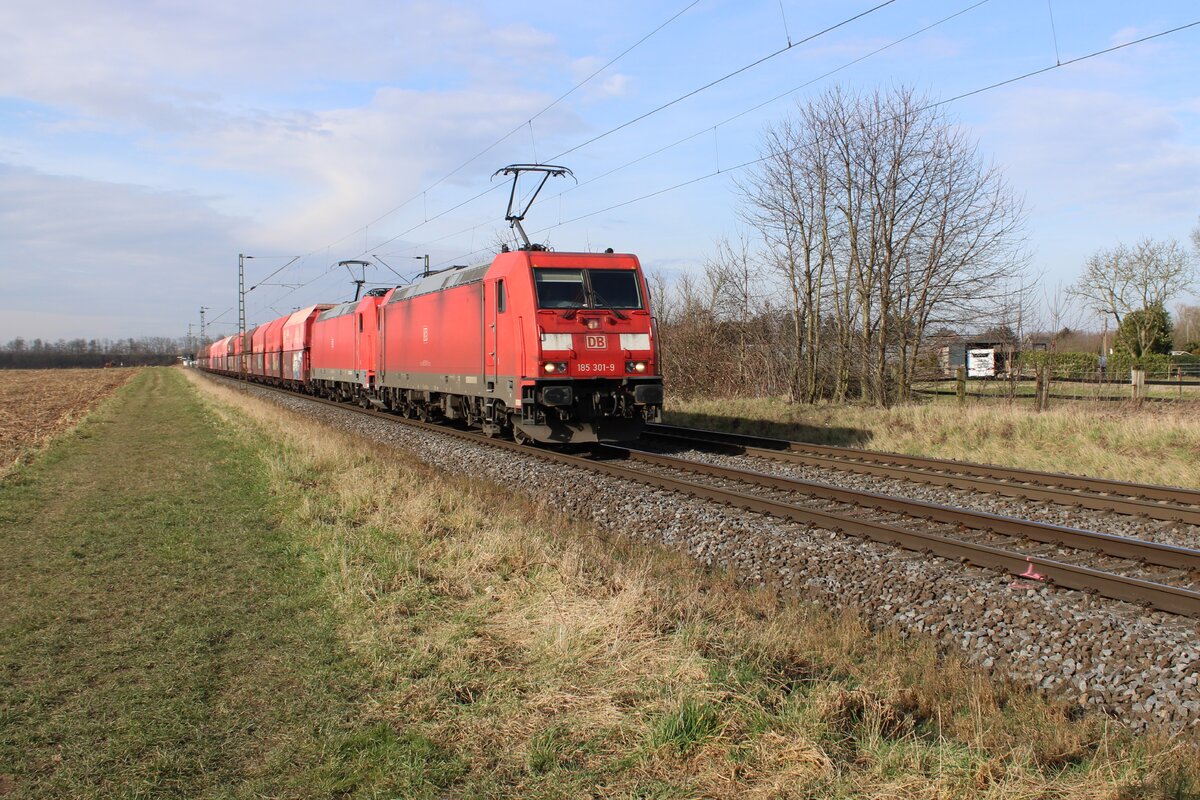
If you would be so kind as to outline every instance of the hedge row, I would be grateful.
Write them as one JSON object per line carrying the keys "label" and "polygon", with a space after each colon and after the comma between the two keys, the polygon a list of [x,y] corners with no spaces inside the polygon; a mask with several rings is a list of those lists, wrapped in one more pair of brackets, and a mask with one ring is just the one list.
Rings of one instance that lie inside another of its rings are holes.
{"label": "hedge row", "polygon": [[[1049,368],[1053,377],[1076,377],[1095,372],[1099,369],[1099,358],[1096,353],[1032,351],[1019,354],[1018,362],[1022,371],[1035,372],[1044,367]],[[1200,365],[1200,356],[1191,355],[1175,356],[1156,354],[1136,358],[1124,353],[1117,353],[1108,358],[1106,369],[1108,373],[1126,373],[1133,369],[1141,369],[1151,374],[1170,374],[1177,365]]]}

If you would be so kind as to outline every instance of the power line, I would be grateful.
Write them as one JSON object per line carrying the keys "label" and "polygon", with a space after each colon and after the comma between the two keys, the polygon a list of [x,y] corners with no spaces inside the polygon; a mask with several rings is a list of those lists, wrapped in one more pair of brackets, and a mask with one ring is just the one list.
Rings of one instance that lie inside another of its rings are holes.
{"label": "power line", "polygon": [[[896,0],[885,0],[879,4],[805,37],[739,68],[702,86],[688,92],[554,156],[549,160],[556,161],[563,156],[572,153],[730,79],[801,45],[807,43],[896,2]],[[456,173],[532,122],[536,118],[645,41],[675,19],[697,4],[699,0],[694,1],[613,59],[603,68],[593,73],[527,120],[432,184],[391,210],[329,245],[324,250],[368,229],[372,225],[407,205]],[[492,187],[432,217],[428,217],[421,222],[402,232],[373,245],[365,245],[359,256],[390,243],[459,208],[481,197],[498,187]],[[308,255],[318,251],[313,249]]]}
{"label": "power line", "polygon": [[[1060,62],[928,104],[916,111],[928,110],[1037,76],[1058,69],[1107,54],[1200,25],[1200,19],[1193,22]],[[724,170],[716,171],[625,201],[556,224],[539,231],[539,233],[647,199],[726,173],[739,170],[765,161],[774,155],[768,154],[739,164]]]}
{"label": "power line", "polygon": [[701,0],[694,0],[692,2],[634,44],[592,73],[585,79],[557,98],[549,105],[530,118],[530,123],[535,119],[584,85],[630,52],[691,8],[698,4]]}
{"label": "power line", "polygon": [[[794,42],[789,41],[788,45],[686,93],[554,156],[549,160],[556,161],[563,156],[574,152],[728,80],[799,46],[805,44],[892,4],[897,0],[885,0],[876,5]],[[532,117],[428,187],[420,193],[415,194],[399,206],[333,243],[333,245],[367,229],[373,224],[395,212],[477,159],[503,141],[532,122],[534,118],[553,106],[601,72],[603,68],[598,70]],[[391,237],[373,245],[365,246],[358,256],[365,255],[400,238],[493,191],[500,186],[494,186],[470,198]],[[605,68],[633,49],[696,4],[699,0],[695,0],[671,18],[611,61]],[[319,275],[297,288],[303,288],[323,276]],[[282,300],[289,292],[276,300]],[[327,272],[335,270],[332,265]]]}
{"label": "power line", "polygon": [[[1040,68],[947,98],[930,103],[909,113],[928,110],[1015,83],[1065,67],[1195,27],[1200,25],[1200,19],[1192,22]],[[717,170],[599,209],[539,229],[536,233],[543,234],[560,227],[702,182],[712,178],[762,163],[776,154],[767,154],[721,170]],[[469,253],[457,256],[453,260],[468,258],[485,250],[478,249]],[[791,150],[808,146],[812,143],[806,143]],[[866,130],[867,125],[858,130]]]}
{"label": "power line", "polygon": [[555,163],[561,158],[655,114],[680,102],[779,56],[799,46],[892,4],[897,0],[887,0],[877,5],[795,42],[790,42],[785,46],[756,60],[623,123],[554,156],[550,160]]}
{"label": "power line", "polygon": [[309,252],[305,255],[311,255],[321,249],[328,249],[355,235],[368,229],[372,225],[395,213],[471,164],[528,125],[545,113],[638,47],[700,2],[700,0],[693,0],[691,2],[609,61],[602,67],[593,72],[532,116],[428,186],[419,191],[400,204],[357,229],[326,246]]}
{"label": "power line", "polygon": [[592,183],[694,139],[762,108],[861,62],[881,53],[979,7],[991,0],[979,0],[979,1],[939,20],[843,64],[786,91],[712,125],[704,128],[651,152],[620,165],[558,193],[560,197]]}
{"label": "power line", "polygon": [[1048,9],[1053,41],[1055,49],[1056,61],[1057,63],[1061,64],[1061,57],[1059,51],[1056,28],[1052,4],[1052,0],[1047,0]]}

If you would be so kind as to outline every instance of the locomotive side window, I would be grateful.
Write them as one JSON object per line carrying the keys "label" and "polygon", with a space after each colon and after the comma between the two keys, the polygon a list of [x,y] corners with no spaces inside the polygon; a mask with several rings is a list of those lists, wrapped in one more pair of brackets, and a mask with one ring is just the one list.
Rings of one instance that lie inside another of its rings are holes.
{"label": "locomotive side window", "polygon": [[539,308],[586,308],[587,294],[584,285],[583,271],[578,269],[534,269],[535,285]]}
{"label": "locomotive side window", "polygon": [[634,271],[628,270],[602,270],[590,269],[588,275],[592,290],[593,304],[597,307],[604,307],[620,309],[641,309],[642,303]]}
{"label": "locomotive side window", "polygon": [[506,309],[506,301],[505,284],[503,280],[499,280],[496,284],[496,293],[497,313],[503,313]]}

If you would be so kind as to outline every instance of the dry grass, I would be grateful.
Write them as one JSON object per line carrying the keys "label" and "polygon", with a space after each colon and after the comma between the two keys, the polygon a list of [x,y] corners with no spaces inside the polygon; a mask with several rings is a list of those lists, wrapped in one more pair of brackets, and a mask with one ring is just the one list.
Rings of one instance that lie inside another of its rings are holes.
{"label": "dry grass", "polygon": [[372,668],[375,686],[370,712],[384,729],[414,733],[453,753],[463,770],[445,796],[580,797],[1081,797],[1181,797],[1194,776],[1189,745],[1134,739],[1095,716],[1076,721],[1072,709],[996,684],[925,644],[866,629],[859,620],[736,586],[677,555],[629,543],[513,496],[511,491],[434,472],[393,449],[366,443],[199,378],[198,387],[225,424],[251,438],[265,437],[270,486],[295,517],[288,523],[307,532],[303,550],[319,553],[348,647]]}
{"label": "dry grass", "polygon": [[958,406],[947,402],[879,409],[853,405],[793,405],[780,398],[687,400],[669,402],[666,421],[680,424],[755,432],[816,443],[842,445],[1059,472],[1069,472],[1138,482],[1200,487],[1200,415],[1183,407],[1107,407],[1061,404],[1043,413],[1000,404]]}
{"label": "dry grass", "polygon": [[138,370],[134,367],[117,369],[0,370],[0,478],[8,473],[15,463],[42,448],[54,437],[78,423],[99,402],[129,381]]}

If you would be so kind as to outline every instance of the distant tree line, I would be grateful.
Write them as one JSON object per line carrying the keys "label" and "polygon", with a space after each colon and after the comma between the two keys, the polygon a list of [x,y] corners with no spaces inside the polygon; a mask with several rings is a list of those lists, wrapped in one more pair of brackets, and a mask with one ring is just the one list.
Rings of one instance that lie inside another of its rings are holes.
{"label": "distant tree line", "polygon": [[145,366],[168,365],[175,363],[180,356],[190,352],[187,340],[164,337],[149,337],[116,339],[59,339],[55,341],[18,337],[0,346],[0,369],[90,368],[109,366]]}

